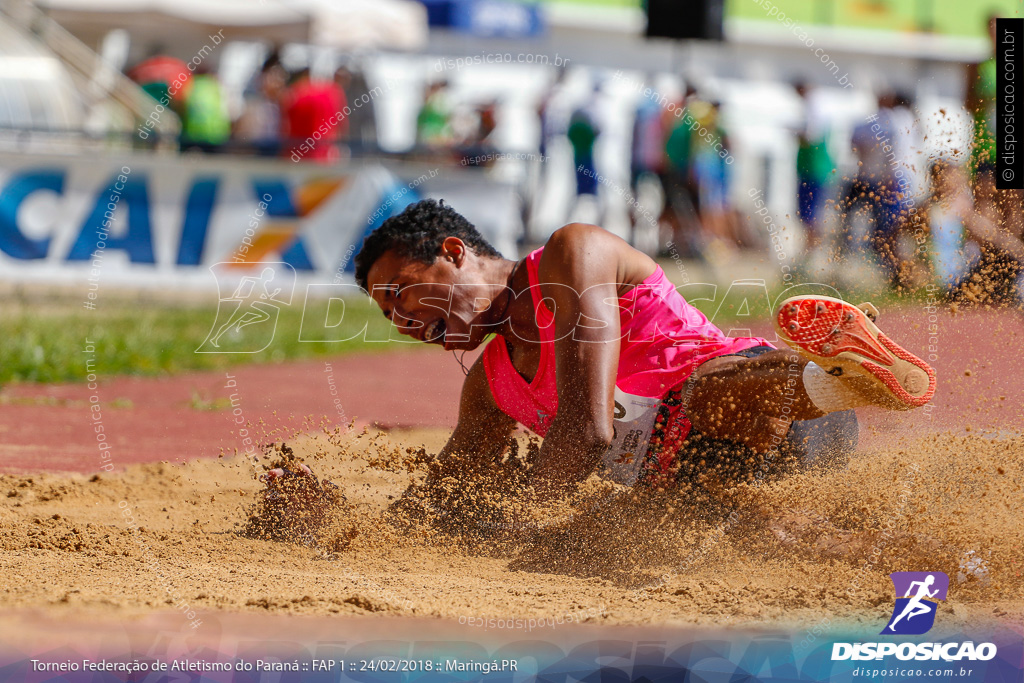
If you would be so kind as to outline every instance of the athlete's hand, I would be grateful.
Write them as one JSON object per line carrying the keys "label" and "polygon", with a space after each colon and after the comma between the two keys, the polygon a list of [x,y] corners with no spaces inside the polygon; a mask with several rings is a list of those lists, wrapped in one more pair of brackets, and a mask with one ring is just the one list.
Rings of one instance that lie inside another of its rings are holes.
{"label": "athlete's hand", "polygon": [[312,476],[312,471],[306,464],[299,464],[296,470],[291,470],[284,468],[275,468],[268,471],[264,476],[265,480],[269,482],[269,481],[282,478],[289,476],[303,476],[307,475]]}
{"label": "athlete's hand", "polygon": [[261,477],[268,487],[263,494],[269,499],[278,499],[282,505],[286,518],[323,514],[321,508],[337,495],[337,486],[326,480],[320,481],[306,464],[297,464],[294,469],[281,467],[269,470]]}

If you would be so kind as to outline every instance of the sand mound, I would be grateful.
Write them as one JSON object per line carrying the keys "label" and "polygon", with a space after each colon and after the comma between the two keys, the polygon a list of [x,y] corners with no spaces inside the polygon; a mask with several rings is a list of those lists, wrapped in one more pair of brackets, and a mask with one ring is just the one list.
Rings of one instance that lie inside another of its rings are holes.
{"label": "sand mound", "polygon": [[[887,573],[899,570],[942,570],[953,578],[942,628],[1024,617],[1020,526],[1017,511],[1024,479],[1024,437],[932,436],[881,451],[858,454],[843,471],[803,473],[757,487],[738,486],[718,505],[694,505],[684,493],[628,490],[592,478],[568,504],[540,505],[521,495],[532,447],[524,440],[515,452],[473,473],[471,484],[411,498],[389,511],[410,484],[423,484],[430,474],[430,455],[444,442],[444,431],[354,433],[339,430],[290,440],[255,463],[239,457],[129,467],[124,473],[96,476],[0,476],[0,519],[7,531],[0,541],[0,557],[8,579],[0,605],[53,611],[96,610],[128,615],[179,608],[184,600],[190,609],[311,614],[387,614],[449,617],[534,617],[580,613],[580,620],[605,624],[680,623],[742,626],[854,622],[884,624],[894,599]],[[259,479],[270,467],[308,463],[317,477],[273,489]],[[961,567],[968,552],[973,565]]]}

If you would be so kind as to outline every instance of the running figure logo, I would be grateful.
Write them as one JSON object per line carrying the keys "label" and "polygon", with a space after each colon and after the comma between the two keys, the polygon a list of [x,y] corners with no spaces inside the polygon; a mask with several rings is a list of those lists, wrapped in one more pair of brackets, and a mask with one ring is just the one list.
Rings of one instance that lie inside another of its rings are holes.
{"label": "running figure logo", "polygon": [[921,635],[933,627],[939,601],[946,599],[949,581],[948,576],[941,572],[894,572],[890,576],[895,588],[897,597],[891,620],[880,634]]}
{"label": "running figure logo", "polygon": [[253,265],[262,266],[258,276],[244,275],[240,277],[237,269],[220,270],[216,267],[234,264],[216,264],[210,268],[218,277],[218,286],[231,292],[230,296],[219,298],[217,316],[207,337],[195,352],[200,353],[256,353],[268,347],[274,338],[280,308],[290,304],[295,284],[295,273],[293,268],[285,263],[262,263]]}

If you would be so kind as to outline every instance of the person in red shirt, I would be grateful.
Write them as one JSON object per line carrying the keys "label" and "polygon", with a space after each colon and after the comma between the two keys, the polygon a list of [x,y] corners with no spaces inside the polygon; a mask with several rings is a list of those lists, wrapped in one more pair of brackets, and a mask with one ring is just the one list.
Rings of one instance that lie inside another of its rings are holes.
{"label": "person in red shirt", "polygon": [[289,156],[293,161],[305,160],[331,161],[339,158],[340,154],[336,144],[339,138],[347,134],[346,98],[342,89],[335,82],[314,80],[310,76],[310,72],[308,68],[299,71],[282,100],[282,119],[285,156]]}

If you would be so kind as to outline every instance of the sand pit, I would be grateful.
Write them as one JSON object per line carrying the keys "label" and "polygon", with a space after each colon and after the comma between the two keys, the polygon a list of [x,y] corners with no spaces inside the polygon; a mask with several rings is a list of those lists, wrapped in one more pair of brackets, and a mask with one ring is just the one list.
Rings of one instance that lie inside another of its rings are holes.
{"label": "sand pit", "polygon": [[[0,475],[0,563],[5,580],[0,605],[7,609],[40,611],[47,618],[93,617],[130,618],[191,610],[200,616],[216,611],[257,614],[427,617],[466,621],[469,617],[570,619],[588,624],[808,628],[823,621],[881,629],[892,610],[891,570],[942,570],[951,576],[951,590],[936,627],[942,631],[1024,621],[1023,533],[1018,510],[1024,479],[1024,437],[932,436],[857,455],[846,470],[803,474],[734,494],[729,504],[696,510],[673,493],[626,494],[591,481],[575,511],[536,509],[522,513],[533,521],[512,532],[499,489],[478,488],[470,523],[422,524],[406,516],[388,522],[382,513],[410,484],[426,474],[424,451],[437,452],[447,430],[412,431],[327,433],[290,440],[287,445],[322,478],[334,482],[343,496],[308,533],[283,541],[246,527],[262,490],[262,466],[235,456],[173,464],[138,464],[111,475]],[[790,511],[787,524],[766,526],[756,513],[768,510]],[[959,582],[960,561],[969,550],[977,561]]]}

